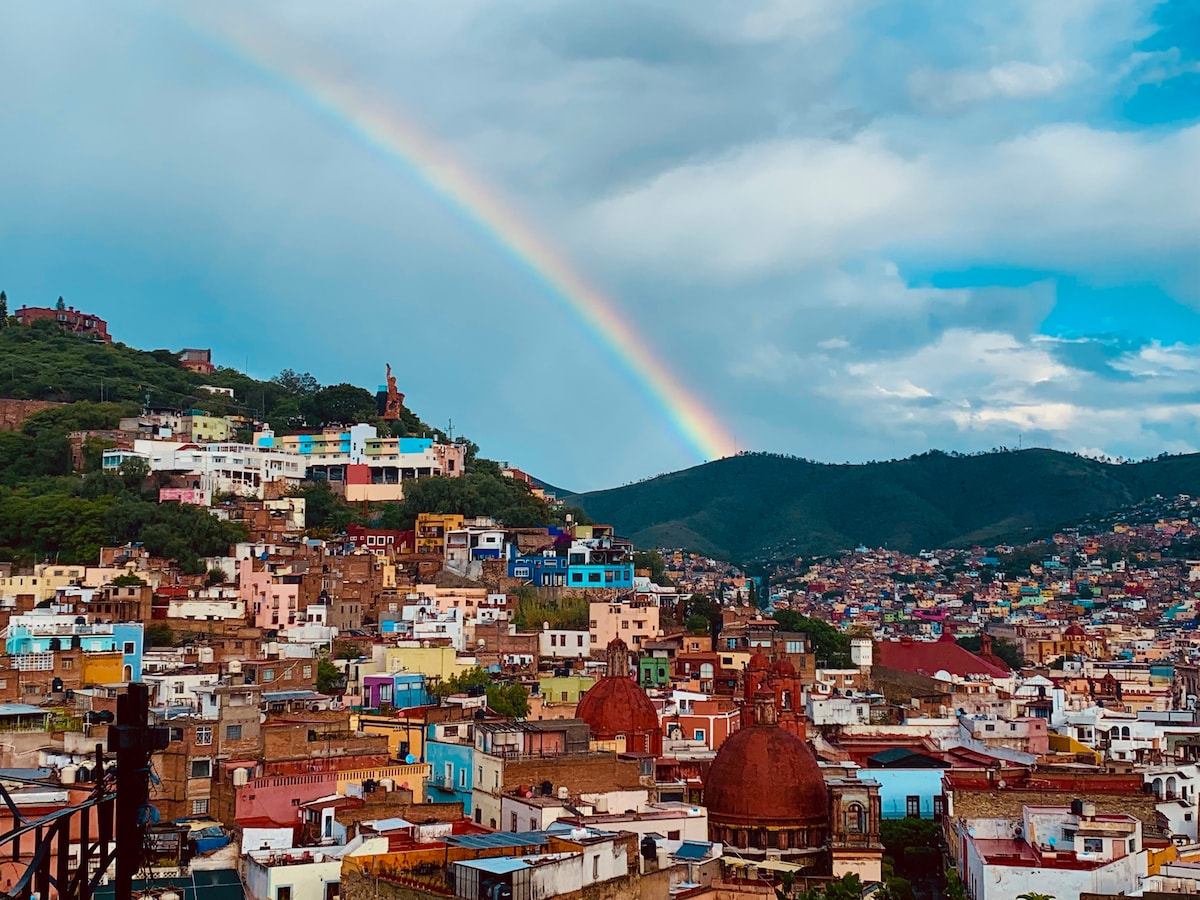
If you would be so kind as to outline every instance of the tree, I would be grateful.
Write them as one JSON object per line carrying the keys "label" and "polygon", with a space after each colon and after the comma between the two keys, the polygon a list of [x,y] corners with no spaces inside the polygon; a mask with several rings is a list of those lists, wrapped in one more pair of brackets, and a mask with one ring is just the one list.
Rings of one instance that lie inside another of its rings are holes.
{"label": "tree", "polygon": [[[840,878],[802,892],[796,895],[797,900],[861,900],[863,888],[860,878],[857,874],[851,873],[845,875]],[[775,893],[780,896],[778,888]]]}
{"label": "tree", "polygon": [[8,327],[8,318],[9,314],[8,309],[7,297],[5,291],[0,291],[0,328]]}
{"label": "tree", "polygon": [[333,424],[350,424],[373,421],[378,415],[377,403],[374,395],[362,388],[344,383],[321,388],[314,393],[302,396],[299,405],[308,425],[315,427],[322,427]]}
{"label": "tree", "polygon": [[62,311],[66,309],[66,305],[63,297],[60,295],[57,300],[56,305],[56,310]]}
{"label": "tree", "polygon": [[289,368],[283,370],[270,381],[281,387],[289,394],[298,396],[315,394],[320,389],[320,385],[316,378],[307,372],[300,374]]}
{"label": "tree", "polygon": [[819,666],[833,668],[852,668],[854,664],[850,654],[850,642],[849,637],[830,624],[819,619],[806,617],[791,610],[779,610],[773,615],[781,630],[807,633]]}
{"label": "tree", "polygon": [[211,567],[206,574],[206,586],[210,587],[227,583],[230,580],[227,574],[221,567]]}
{"label": "tree", "polygon": [[116,577],[109,583],[115,587],[124,587],[143,586],[148,583],[137,575],[132,573],[127,573]]}
{"label": "tree", "polygon": [[489,707],[497,714],[511,718],[522,718],[528,715],[529,709],[527,692],[523,686],[515,682],[505,684],[492,681],[486,672],[480,667],[475,667],[452,676],[439,683],[433,688],[432,693],[440,699],[454,694],[463,693],[476,696],[486,695]]}
{"label": "tree", "polygon": [[633,563],[635,570],[641,569],[649,571],[651,581],[661,586],[670,586],[672,582],[666,573],[666,564],[661,554],[657,549],[647,551],[636,551],[633,555]]}
{"label": "tree", "polygon": [[169,647],[173,646],[174,640],[173,632],[169,625],[162,623],[154,623],[147,626],[145,630],[145,642],[147,647]]}
{"label": "tree", "polygon": [[1031,891],[1017,895],[1016,900],[1055,900],[1054,895],[1038,892]]}
{"label": "tree", "polygon": [[338,694],[344,691],[346,683],[346,679],[342,670],[327,658],[321,658],[318,663],[316,677],[316,687],[318,692],[324,694]]}

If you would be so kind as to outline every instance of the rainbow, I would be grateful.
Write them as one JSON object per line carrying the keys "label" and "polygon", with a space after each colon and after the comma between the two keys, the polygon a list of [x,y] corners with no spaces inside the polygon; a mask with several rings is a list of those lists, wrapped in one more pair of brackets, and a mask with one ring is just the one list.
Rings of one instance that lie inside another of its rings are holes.
{"label": "rainbow", "polygon": [[281,82],[303,99],[347,128],[361,142],[402,165],[428,189],[451,206],[547,288],[610,356],[624,368],[652,403],[661,410],[681,439],[702,461],[735,454],[735,440],[716,414],[680,382],[621,312],[618,303],[586,279],[571,262],[522,217],[500,194],[411,119],[400,114],[394,102],[373,96],[361,86],[313,64],[310,55],[280,46],[274,38],[247,28],[244,23],[187,20],[192,29],[214,41],[220,48]]}

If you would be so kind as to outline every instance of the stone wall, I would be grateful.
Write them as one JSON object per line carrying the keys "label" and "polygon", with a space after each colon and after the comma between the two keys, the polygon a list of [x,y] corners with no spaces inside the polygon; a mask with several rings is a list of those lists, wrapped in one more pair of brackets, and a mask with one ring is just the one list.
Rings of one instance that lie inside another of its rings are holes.
{"label": "stone wall", "polygon": [[1158,829],[1154,795],[1139,792],[1115,793],[1092,791],[1056,791],[1042,788],[1037,790],[990,789],[986,790],[954,789],[953,794],[953,813],[956,818],[1021,818],[1023,807],[1027,805],[1058,806],[1069,807],[1074,799],[1094,803],[1098,814],[1127,814],[1139,819],[1147,829]]}
{"label": "stone wall", "polygon": [[48,409],[59,407],[67,404],[50,401],[7,399],[0,398],[0,431],[18,431],[26,419],[35,413]]}

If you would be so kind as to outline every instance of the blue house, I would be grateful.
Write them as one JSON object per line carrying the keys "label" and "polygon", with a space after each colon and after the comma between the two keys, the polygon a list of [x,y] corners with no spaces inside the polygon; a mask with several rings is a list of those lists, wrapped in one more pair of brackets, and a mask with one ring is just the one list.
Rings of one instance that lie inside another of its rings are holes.
{"label": "blue house", "polygon": [[526,580],[536,587],[553,586],[563,586],[567,585],[568,569],[568,561],[566,557],[552,556],[527,556],[515,555],[508,559],[508,574],[510,578]]}
{"label": "blue house", "polygon": [[140,622],[134,623],[117,623],[112,626],[115,648],[121,650],[123,654],[123,665],[125,673],[125,680],[130,681],[140,680],[142,674],[144,639],[144,625]]}
{"label": "blue house", "polygon": [[568,584],[573,587],[594,588],[632,589],[634,584],[634,568],[632,563],[611,563],[607,564],[572,565],[568,569]]}
{"label": "blue house", "polygon": [[429,724],[424,749],[425,761],[430,764],[431,772],[427,784],[426,796],[432,801],[445,802],[462,802],[464,814],[469,816],[472,812],[472,794],[474,783],[474,744],[436,739],[437,724]]}
{"label": "blue house", "polygon": [[941,816],[942,778],[944,770],[950,768],[950,764],[916,751],[904,748],[892,748],[872,755],[867,760],[867,766],[856,771],[857,778],[877,781],[880,785],[881,815],[884,820],[909,817],[933,819]]}

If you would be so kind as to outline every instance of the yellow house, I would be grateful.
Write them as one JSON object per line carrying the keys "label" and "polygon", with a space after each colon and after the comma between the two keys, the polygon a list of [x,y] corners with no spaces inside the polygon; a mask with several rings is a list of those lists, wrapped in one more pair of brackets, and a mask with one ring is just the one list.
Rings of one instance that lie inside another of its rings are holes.
{"label": "yellow house", "polygon": [[0,596],[34,595],[38,602],[54,599],[58,589],[81,584],[86,572],[86,567],[73,565],[42,564],[35,566],[33,575],[16,575],[0,578]]}
{"label": "yellow house", "polygon": [[226,418],[201,415],[191,415],[191,440],[197,442],[219,442],[231,440],[235,434],[234,425]]}
{"label": "yellow house", "polygon": [[[378,783],[390,781],[393,788],[409,788],[413,793],[413,803],[425,803],[424,788],[425,780],[429,777],[431,769],[428,763],[414,763],[365,768],[354,770],[342,770],[337,773],[337,794],[346,795],[349,784],[357,786],[368,780],[372,780]],[[385,786],[385,790],[392,789]]]}
{"label": "yellow house", "polygon": [[415,538],[417,553],[433,553],[444,555],[445,532],[463,528],[464,516],[457,514],[420,513],[417,518],[415,529]]}
{"label": "yellow house", "polygon": [[420,760],[424,752],[424,735],[425,723],[423,717],[390,716],[363,714],[353,714],[351,718],[351,728],[369,734],[385,735],[387,737],[389,753],[394,758],[403,760],[408,754]]}
{"label": "yellow house", "polygon": [[576,676],[552,676],[539,679],[539,692],[545,704],[577,704],[581,696],[595,684],[595,679],[589,676]]}
{"label": "yellow house", "polygon": [[385,673],[406,672],[424,674],[428,680],[445,680],[471,668],[476,664],[473,658],[459,658],[454,647],[390,647],[385,650]]}
{"label": "yellow house", "polygon": [[81,654],[81,685],[86,686],[96,686],[121,683],[124,679],[123,664],[124,660],[123,653],[119,650],[98,652],[85,652]]}

